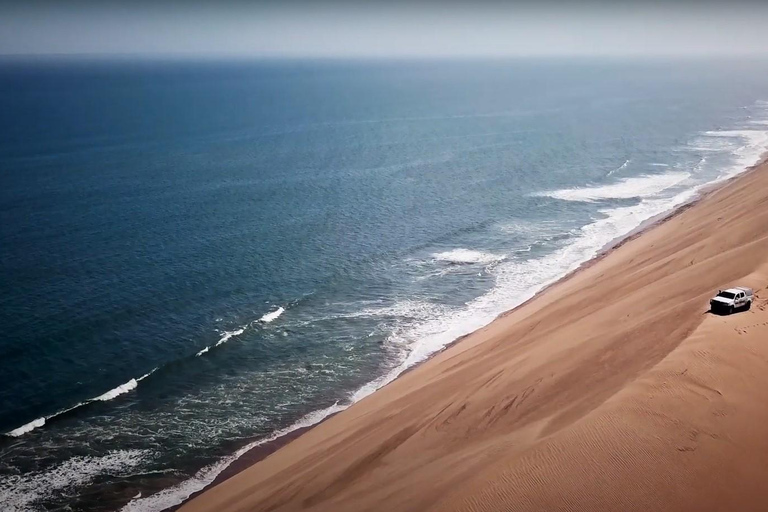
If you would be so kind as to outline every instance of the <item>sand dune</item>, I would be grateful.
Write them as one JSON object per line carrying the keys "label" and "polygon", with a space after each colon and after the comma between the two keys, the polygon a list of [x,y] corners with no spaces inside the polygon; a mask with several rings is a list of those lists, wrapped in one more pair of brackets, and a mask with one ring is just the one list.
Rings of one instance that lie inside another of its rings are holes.
{"label": "sand dune", "polygon": [[[641,511],[768,510],[768,205],[768,167],[762,166],[721,188],[693,206],[630,241],[362,401],[304,434],[262,461],[197,497],[182,508],[185,512],[279,510],[358,511]],[[758,301],[751,311],[723,317],[707,313],[708,300],[715,289],[736,283],[754,287]]]}

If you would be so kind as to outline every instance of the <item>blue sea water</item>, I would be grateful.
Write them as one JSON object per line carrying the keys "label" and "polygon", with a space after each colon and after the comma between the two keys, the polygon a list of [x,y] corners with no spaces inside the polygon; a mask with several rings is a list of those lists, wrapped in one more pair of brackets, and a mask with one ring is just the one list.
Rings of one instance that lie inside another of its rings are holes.
{"label": "blue sea water", "polygon": [[635,61],[601,60],[160,62],[162,61],[0,60],[0,433],[0,500],[3,510],[163,510],[210,482],[241,451],[349,406],[458,337],[491,321],[650,219],[692,199],[702,185],[733,176],[756,162],[768,146],[768,61]]}

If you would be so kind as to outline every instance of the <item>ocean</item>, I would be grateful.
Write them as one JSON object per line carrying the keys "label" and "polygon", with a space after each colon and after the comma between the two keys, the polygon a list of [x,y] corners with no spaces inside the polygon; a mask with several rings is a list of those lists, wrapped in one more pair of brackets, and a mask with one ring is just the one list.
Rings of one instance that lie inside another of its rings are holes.
{"label": "ocean", "polygon": [[374,392],[412,366],[527,299],[652,218],[694,199],[704,185],[730,178],[757,162],[768,146],[768,62],[753,60],[689,60],[239,61],[166,61],[20,58],[0,60],[0,501],[3,511],[54,510],[161,511],[202,488],[247,449],[323,419]]}

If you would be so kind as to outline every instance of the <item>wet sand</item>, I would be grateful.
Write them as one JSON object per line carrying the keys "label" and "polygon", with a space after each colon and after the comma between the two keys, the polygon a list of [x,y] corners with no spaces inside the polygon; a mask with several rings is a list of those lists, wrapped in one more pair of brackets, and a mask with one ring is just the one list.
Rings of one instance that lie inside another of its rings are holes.
{"label": "wet sand", "polygon": [[[768,481],[768,319],[768,165],[761,165],[623,244],[482,329],[470,335],[372,395],[275,450],[247,460],[256,463],[207,490],[181,507],[182,511],[309,510],[338,511],[389,510],[405,511],[598,510],[766,510]],[[708,300],[716,289],[739,284],[756,289],[755,307],[730,317],[708,314]]]}

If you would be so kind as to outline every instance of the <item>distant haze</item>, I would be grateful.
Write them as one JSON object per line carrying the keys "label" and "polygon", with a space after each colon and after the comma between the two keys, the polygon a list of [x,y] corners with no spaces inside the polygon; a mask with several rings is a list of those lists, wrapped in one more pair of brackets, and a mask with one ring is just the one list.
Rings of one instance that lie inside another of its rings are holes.
{"label": "distant haze", "polygon": [[106,54],[293,57],[444,57],[571,55],[711,55],[764,54],[768,48],[768,7],[756,2],[658,2],[534,2],[518,3],[486,2],[334,2],[315,1],[259,2],[178,2],[27,2],[22,5],[0,3],[0,54]]}

